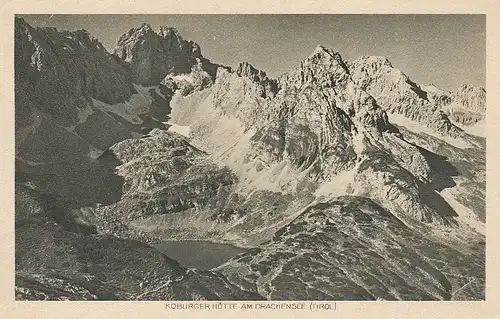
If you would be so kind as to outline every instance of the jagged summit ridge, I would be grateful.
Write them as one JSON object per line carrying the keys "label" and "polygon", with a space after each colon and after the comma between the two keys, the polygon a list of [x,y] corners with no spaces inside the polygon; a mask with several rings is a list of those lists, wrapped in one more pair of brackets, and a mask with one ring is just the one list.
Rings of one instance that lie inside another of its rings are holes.
{"label": "jagged summit ridge", "polygon": [[246,62],[240,62],[236,70],[236,73],[240,76],[246,76],[252,79],[259,80],[263,79],[267,77],[266,72],[257,69],[252,65],[248,62],[244,61]]}
{"label": "jagged summit ridge", "polygon": [[[352,188],[362,190],[359,195],[395,202],[395,209],[418,220],[439,224],[450,224],[449,218],[441,216],[426,204],[421,204],[418,195],[420,189],[427,189],[431,169],[418,148],[402,139],[400,132],[390,123],[386,112],[373,97],[353,81],[346,64],[338,52],[319,46],[314,53],[301,62],[299,66],[282,75],[279,79],[279,90],[274,98],[261,100],[255,94],[259,86],[258,82],[248,81],[249,77],[241,77],[236,73],[254,75],[260,73],[248,64],[242,64],[237,73],[219,69],[216,81],[212,88],[211,102],[214,108],[224,110],[225,115],[240,122],[245,129],[252,128],[255,132],[250,136],[248,148],[243,152],[239,149],[231,149],[237,142],[229,142],[221,148],[228,158],[243,158],[242,162],[255,167],[243,169],[255,170],[278,185],[280,191],[293,193],[304,191],[298,186],[327,183],[338,175],[349,171],[353,173],[356,185]],[[272,168],[278,166],[297,172],[303,181],[289,186],[285,174],[277,174]],[[203,137],[212,135],[211,128],[216,131],[217,116],[215,121],[204,125]],[[201,141],[193,140],[194,145],[213,154],[212,149]],[[394,180],[394,184],[389,184],[384,188],[379,187],[389,175]],[[230,165],[238,162],[231,160]]]}
{"label": "jagged summit ridge", "polygon": [[443,90],[432,84],[428,85],[421,85],[421,87],[427,94],[428,99],[440,107],[441,109],[453,122],[463,126],[472,126],[484,121],[486,110],[486,92],[483,87],[463,84],[453,92]]}
{"label": "jagged summit ridge", "polygon": [[168,26],[160,26],[158,30],[158,32],[161,36],[165,38],[170,36],[174,36],[179,37],[180,35],[178,29],[174,27]]}
{"label": "jagged summit ridge", "polygon": [[482,87],[463,84],[457,90],[453,95],[453,100],[458,103],[462,105],[464,108],[473,112],[482,113],[486,112],[486,90]]}
{"label": "jagged summit ridge", "polygon": [[265,72],[256,68],[248,62],[240,62],[235,72],[239,76],[248,78],[259,85],[259,86],[263,88],[261,95],[264,99],[268,96],[273,97],[277,92],[279,90],[277,81],[269,78]]}
{"label": "jagged summit ridge", "polygon": [[336,51],[331,48],[328,48],[322,45],[317,45],[312,54],[308,56],[305,60],[302,61],[300,67],[305,68],[309,67],[313,65],[325,65],[325,67],[339,67],[348,74],[349,72],[342,57],[340,53]]}

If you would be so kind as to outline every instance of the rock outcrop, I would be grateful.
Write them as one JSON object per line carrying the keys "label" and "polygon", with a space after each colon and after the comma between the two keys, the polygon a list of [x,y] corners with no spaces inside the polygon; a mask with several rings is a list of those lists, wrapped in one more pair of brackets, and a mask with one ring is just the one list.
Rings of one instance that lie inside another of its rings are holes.
{"label": "rock outcrop", "polygon": [[259,84],[262,89],[261,93],[261,97],[266,98],[267,96],[274,97],[278,90],[278,84],[275,80],[267,78],[266,72],[257,69],[248,62],[241,62],[236,70],[237,75],[251,79],[254,82]]}
{"label": "rock outcrop", "polygon": [[99,109],[93,107],[93,101],[98,100],[106,104],[123,103],[130,99],[136,91],[127,72],[104,48],[100,42],[84,30],[72,32],[65,31],[59,32],[53,28],[33,28],[21,19],[15,18],[15,84],[16,156],[26,161],[35,163],[69,161],[79,156],[95,156],[99,149],[104,149],[120,140],[130,137],[130,130],[111,116]]}
{"label": "rock outcrop", "polygon": [[[153,127],[164,127],[160,121],[166,120],[154,110],[165,101],[165,97],[154,90],[148,90],[133,83],[132,77],[116,57],[108,53],[101,43],[84,29],[73,32],[59,31],[54,28],[33,28],[21,19],[15,18],[15,84],[16,158],[27,163],[47,163],[79,161],[84,157],[95,158],[114,143],[148,131]],[[162,108],[168,109],[168,104]]]}
{"label": "rock outcrop", "polygon": [[[253,148],[269,153],[265,158],[273,158],[278,161],[284,159],[303,169],[307,169],[314,163],[315,167],[310,171],[314,180],[324,180],[342,171],[353,167],[357,158],[353,143],[353,136],[362,130],[377,136],[390,129],[386,114],[376,103],[374,99],[352,82],[347,68],[339,53],[319,45],[310,57],[301,62],[300,67],[295,68],[281,76],[278,80],[280,89],[271,103],[268,125],[264,125],[252,138]],[[264,159],[263,164],[269,166]]]}

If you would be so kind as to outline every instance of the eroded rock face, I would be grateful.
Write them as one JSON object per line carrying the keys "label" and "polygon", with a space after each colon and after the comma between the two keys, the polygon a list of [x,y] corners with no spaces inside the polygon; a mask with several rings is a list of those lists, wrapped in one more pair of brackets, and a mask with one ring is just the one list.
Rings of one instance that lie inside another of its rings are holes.
{"label": "eroded rock face", "polygon": [[183,74],[179,74],[173,73],[169,74],[164,78],[160,84],[160,86],[163,90],[166,89],[173,94],[174,92],[178,92],[182,95],[188,95],[196,91],[200,91],[205,89],[209,87],[213,84],[213,80],[211,75],[203,69],[203,66],[201,62],[196,63],[198,64],[193,65],[189,73]]}
{"label": "eroded rock face", "polygon": [[121,140],[131,137],[130,132],[137,128],[132,124],[114,117],[106,111],[95,106],[94,100],[107,105],[126,103],[137,92],[127,71],[105,49],[99,41],[84,30],[72,32],[66,31],[60,32],[53,28],[33,28],[21,19],[15,18],[15,84],[16,156],[27,163],[61,162],[74,160],[79,157],[95,157],[104,149]]}
{"label": "eroded rock face", "polygon": [[211,77],[215,77],[216,70],[218,66],[213,64],[202,56],[200,47],[192,41],[187,41],[183,39],[175,28],[163,26],[156,32],[147,24],[143,24],[135,28],[131,29],[126,33],[120,37],[117,46],[114,50],[114,54],[124,61],[126,66],[130,71],[135,82],[146,86],[157,85],[164,79],[167,74],[181,74],[190,73],[193,66],[201,64]]}
{"label": "eroded rock face", "polygon": [[267,78],[266,74],[256,69],[248,63],[242,63],[236,71],[219,68],[210,99],[214,108],[221,110],[222,114],[237,118],[246,130],[257,127],[264,123],[269,116],[269,103],[277,90],[275,82]]}
{"label": "eroded rock face", "polygon": [[24,20],[15,18],[15,84],[16,158],[28,167],[39,164],[81,162],[96,158],[110,146],[122,140],[143,134],[155,127],[166,127],[161,121],[166,121],[170,92],[162,92],[161,88],[145,88],[133,83],[129,71],[123,67],[117,57],[109,54],[98,40],[83,30],[73,32],[65,31],[58,31],[54,28],[32,28]]}
{"label": "eroded rock face", "polygon": [[122,201],[122,205],[133,205],[134,209],[123,207],[129,213],[133,213],[133,218],[155,214],[167,214],[196,208],[200,210],[215,206],[217,202],[217,194],[235,183],[235,177],[227,168],[219,167],[207,158],[204,153],[189,145],[184,138],[175,134],[155,129],[150,133],[151,137],[133,140],[126,140],[113,146],[111,150],[124,165],[118,166],[118,174],[125,177],[125,191],[130,196],[125,196],[126,201]]}
{"label": "eroded rock face", "polygon": [[[279,80],[281,90],[276,99],[275,109],[279,112],[281,117],[296,117],[304,119],[310,117],[312,121],[318,122],[313,126],[322,127],[331,135],[336,131],[334,121],[339,115],[335,114],[335,110],[338,109],[350,117],[352,121],[362,125],[369,130],[380,132],[388,129],[387,115],[380,108],[375,100],[359,86],[351,80],[350,72],[339,53],[319,45],[310,57],[301,62],[300,66],[281,76]],[[320,118],[324,118],[324,125],[319,124]],[[344,126],[340,131],[346,131]],[[327,125],[332,127],[327,129]],[[307,103],[313,104],[308,106]]]}
{"label": "eroded rock face", "polygon": [[259,84],[262,89],[261,93],[261,97],[265,98],[269,96],[273,97],[278,90],[278,84],[275,80],[269,79],[264,71],[257,69],[247,62],[239,63],[236,73],[240,76],[248,78],[254,82]]}
{"label": "eroded rock face", "polygon": [[442,108],[447,105],[451,102],[450,92],[448,92],[439,88],[435,85],[434,84],[430,84],[428,85],[420,85],[420,87],[424,92],[425,90],[428,100],[430,101]]}
{"label": "eroded rock face", "polygon": [[272,114],[266,124],[261,126],[250,140],[251,148],[247,155],[247,160],[258,161],[264,168],[280,162],[289,163],[299,171],[306,171],[311,180],[319,184],[335,179],[337,175],[353,170],[354,182],[352,187],[357,195],[370,196],[381,201],[394,203],[394,208],[403,214],[420,221],[450,224],[452,216],[442,216],[432,208],[423,203],[418,192],[430,181],[431,169],[426,160],[417,147],[406,142],[388,120],[386,113],[377,104],[374,98],[352,82],[350,74],[340,55],[332,50],[319,46],[311,56],[301,63],[301,66],[279,78],[280,89],[271,103]]}

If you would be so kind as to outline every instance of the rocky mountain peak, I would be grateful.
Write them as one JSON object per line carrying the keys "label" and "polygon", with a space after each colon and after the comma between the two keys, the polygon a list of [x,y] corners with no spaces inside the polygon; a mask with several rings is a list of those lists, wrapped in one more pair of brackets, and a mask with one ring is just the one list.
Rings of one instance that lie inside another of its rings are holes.
{"label": "rocky mountain peak", "polygon": [[415,83],[404,73],[400,70],[392,66],[387,58],[378,56],[363,56],[350,63],[349,66],[353,81],[360,87],[376,99],[378,104],[388,112],[402,115],[408,119],[430,128],[442,134],[456,137],[462,135],[462,130],[449,121],[449,119],[440,112],[441,108],[441,103],[445,103],[446,98],[437,97],[435,93],[430,94]]}
{"label": "rocky mountain peak", "polygon": [[142,23],[142,24],[136,27],[132,28],[127,32],[120,37],[118,41],[118,45],[122,45],[126,43],[126,42],[135,41],[142,39],[148,36],[154,36],[155,34],[154,30],[153,29],[150,25],[146,23]]}
{"label": "rocky mountain peak", "polygon": [[183,74],[190,73],[193,66],[201,62],[203,68],[214,78],[216,73],[217,66],[213,64],[202,56],[200,48],[197,44],[192,41],[184,40],[175,28],[162,25],[157,33],[147,24],[141,24],[141,25],[128,31],[128,32],[121,36],[113,53],[122,60],[131,72],[134,80],[136,83],[147,86],[159,84],[168,74]]}
{"label": "rocky mountain peak", "polygon": [[157,34],[163,39],[162,44],[164,45],[165,49],[169,51],[182,50],[185,45],[189,51],[189,47],[191,50],[197,57],[201,57],[201,52],[199,46],[195,43],[191,41],[185,41],[181,36],[179,32],[176,28],[167,26],[160,26]]}
{"label": "rocky mountain peak", "polygon": [[329,58],[339,56],[341,55],[336,51],[335,52],[332,48],[328,48],[322,45],[317,45],[313,52],[308,58],[309,59],[322,58]]}
{"label": "rocky mountain peak", "polygon": [[444,112],[452,121],[461,125],[473,125],[484,120],[486,109],[486,92],[484,88],[467,84],[463,84],[453,92],[443,90],[432,84],[427,85],[421,85],[420,88],[426,92],[428,99]]}
{"label": "rocky mountain peak", "polygon": [[278,80],[280,87],[286,87],[299,85],[303,85],[307,83],[330,87],[336,85],[335,83],[344,81],[349,75],[349,71],[340,54],[332,49],[319,45],[315,49],[312,54],[302,61],[300,62],[300,66],[296,67],[280,76]]}
{"label": "rocky mountain peak", "polygon": [[486,92],[484,88],[477,86],[462,84],[455,92],[451,93],[447,100],[448,103],[444,104],[443,108],[453,121],[465,125],[473,125],[484,120],[486,111]]}
{"label": "rocky mountain peak", "polygon": [[132,29],[138,30],[151,31],[153,30],[153,29],[150,24],[149,24],[145,22],[143,23],[138,26]]}
{"label": "rocky mountain peak", "polygon": [[477,102],[481,103],[480,107],[485,106],[483,105],[485,104],[480,102],[485,102],[486,94],[486,92],[484,88],[479,86],[475,86],[467,84],[462,84],[457,90],[454,95],[460,95],[464,96],[465,95],[480,100]]}
{"label": "rocky mountain peak", "polygon": [[255,76],[261,77],[265,77],[266,73],[257,69],[252,65],[248,62],[244,61],[246,62],[240,62],[237,68],[236,73],[240,76],[246,76],[251,78]]}
{"label": "rocky mountain peak", "polygon": [[[353,81],[348,67],[340,54],[332,49],[318,45],[312,54],[301,62],[299,66],[282,75],[279,79],[281,89],[279,95],[279,112],[291,115],[304,112],[309,113],[313,111],[323,118],[329,118],[333,116],[343,117],[348,116],[354,121],[365,126],[365,124],[379,132],[385,130],[387,125],[386,117],[373,98]],[[302,90],[307,97],[300,103],[296,103],[297,95]],[[330,124],[328,131],[333,134]],[[309,119],[314,117],[304,116]],[[289,101],[293,97],[295,101]]]}
{"label": "rocky mountain peak", "polygon": [[[49,104],[53,103],[59,105],[63,101],[67,108],[58,111],[69,113],[69,104],[78,105],[78,108],[85,108],[86,103],[93,98],[109,103],[127,100],[135,91],[126,72],[106,50],[98,39],[92,36],[86,30],[68,31],[59,31],[55,28],[33,28],[22,19],[16,18],[15,39],[16,67],[20,72],[16,73],[23,78],[16,79],[17,84],[38,85],[44,94],[41,99],[49,101],[40,104],[53,111],[57,108]],[[62,90],[62,83],[68,85],[68,89]],[[32,86],[32,90],[38,89]]]}
{"label": "rocky mountain peak", "polygon": [[348,63],[348,67],[353,77],[353,79],[362,89],[366,90],[377,99],[378,94],[372,94],[377,92],[373,88],[378,86],[386,88],[393,87],[399,87],[402,91],[406,90],[410,90],[425,100],[424,94],[420,93],[420,88],[413,82],[400,70],[394,67],[390,61],[385,57],[381,56],[362,56]]}
{"label": "rocky mountain peak", "polygon": [[278,85],[276,81],[268,78],[266,72],[263,71],[256,68],[248,62],[240,62],[235,72],[238,76],[247,78],[261,87],[261,97],[273,96],[277,93],[278,89]]}
{"label": "rocky mountain peak", "polygon": [[348,72],[347,68],[339,52],[336,51],[330,48],[328,48],[322,45],[318,45],[315,49],[312,54],[307,57],[301,64],[301,68],[309,68],[322,65],[322,66],[329,67],[340,66],[342,70]]}
{"label": "rocky mountain peak", "polygon": [[[16,19],[15,24],[14,50],[15,56],[15,84],[16,140],[16,154],[21,157],[43,162],[52,158],[64,159],[73,158],[85,154],[95,154],[95,149],[101,150],[130,135],[122,125],[96,108],[96,104],[115,104],[129,101],[136,91],[127,72],[96,38],[92,37],[86,30],[71,31],[59,31],[55,28],[33,28],[21,19]],[[37,134],[19,136],[19,130],[42,126],[41,133]],[[107,128],[104,132],[95,133],[100,125]],[[94,122],[86,120],[92,117],[100,123],[94,126]]]}
{"label": "rocky mountain peak", "polygon": [[160,26],[158,31],[159,35],[160,35],[165,38],[171,36],[180,37],[179,31],[176,28],[167,26]]}

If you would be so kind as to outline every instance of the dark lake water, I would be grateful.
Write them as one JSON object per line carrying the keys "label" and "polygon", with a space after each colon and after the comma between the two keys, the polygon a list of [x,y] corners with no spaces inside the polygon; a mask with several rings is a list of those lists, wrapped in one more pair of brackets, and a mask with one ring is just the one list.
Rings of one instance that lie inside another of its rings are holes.
{"label": "dark lake water", "polygon": [[206,241],[166,241],[156,245],[155,248],[162,253],[175,260],[185,267],[202,269],[206,270],[214,268],[222,264],[231,258],[239,254],[247,251],[247,249],[235,246],[230,244],[214,243]]}

